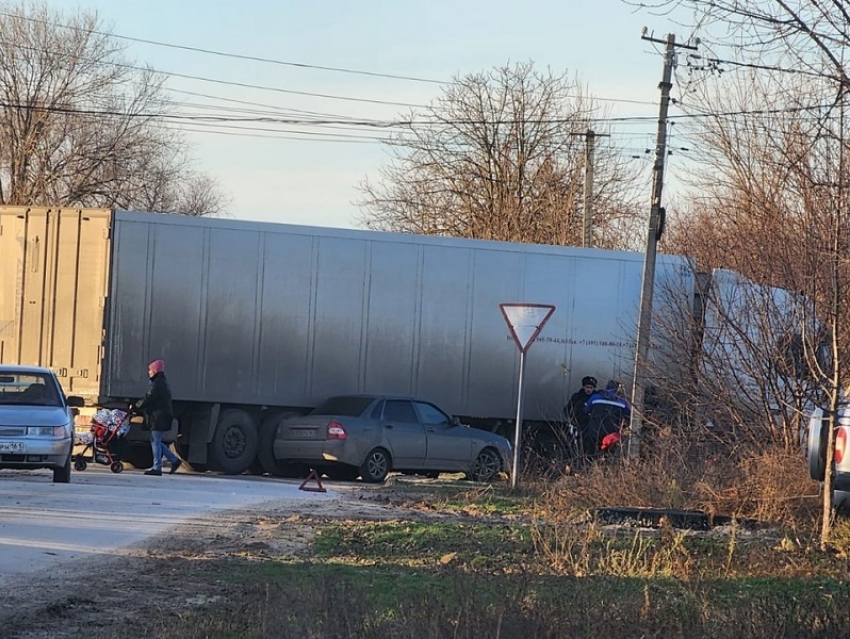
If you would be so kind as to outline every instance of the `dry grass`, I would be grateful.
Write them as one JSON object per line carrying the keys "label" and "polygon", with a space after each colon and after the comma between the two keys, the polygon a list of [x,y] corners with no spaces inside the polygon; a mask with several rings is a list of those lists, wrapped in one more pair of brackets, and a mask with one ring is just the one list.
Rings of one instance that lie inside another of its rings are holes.
{"label": "dry grass", "polygon": [[795,529],[807,530],[817,525],[820,506],[819,485],[808,478],[802,452],[788,450],[780,444],[765,443],[755,447],[724,445],[718,442],[680,441],[667,439],[662,447],[657,444],[649,454],[635,461],[622,457],[589,464],[570,475],[551,484],[544,498],[550,515],[572,517],[579,511],[606,506],[646,507],[701,510],[711,515],[722,515],[742,519],[749,519]]}
{"label": "dry grass", "polygon": [[[456,521],[345,521],[321,529],[308,560],[260,561],[233,557],[203,567],[223,587],[219,604],[147,626],[144,636],[196,639],[346,638],[405,639],[604,637],[610,639],[641,637],[734,639],[786,637],[813,638],[850,636],[850,596],[846,559],[850,554],[850,523],[840,522],[836,528],[836,554],[819,553],[816,542],[819,508],[817,485],[808,479],[802,454],[776,445],[747,446],[657,439],[643,460],[609,459],[587,465],[566,477],[534,483],[527,476],[516,491],[503,486],[451,488],[439,483],[437,494],[416,496],[399,485],[399,507],[450,512],[460,515]],[[732,525],[720,535],[696,535],[664,525],[656,531],[605,528],[586,519],[587,509],[605,506],[635,506],[698,510],[765,523],[758,532]],[[470,517],[480,517],[482,524],[470,523]]]}

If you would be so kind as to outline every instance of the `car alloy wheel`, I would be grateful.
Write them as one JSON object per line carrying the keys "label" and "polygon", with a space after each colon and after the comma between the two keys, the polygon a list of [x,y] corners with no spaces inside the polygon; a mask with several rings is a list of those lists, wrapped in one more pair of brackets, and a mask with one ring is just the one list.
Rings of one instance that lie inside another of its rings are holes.
{"label": "car alloy wheel", "polygon": [[365,482],[374,483],[380,483],[384,481],[390,469],[390,460],[387,452],[382,449],[374,449],[369,454],[360,469],[360,475]]}
{"label": "car alloy wheel", "polygon": [[500,469],[500,461],[496,454],[491,449],[484,449],[479,454],[476,460],[472,477],[473,481],[486,482],[492,480],[498,473]]}

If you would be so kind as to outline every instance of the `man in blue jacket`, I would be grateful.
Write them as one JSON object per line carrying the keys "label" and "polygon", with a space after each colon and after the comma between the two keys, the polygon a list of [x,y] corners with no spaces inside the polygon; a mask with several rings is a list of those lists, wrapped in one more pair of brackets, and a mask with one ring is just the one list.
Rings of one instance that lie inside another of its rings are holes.
{"label": "man in blue jacket", "polygon": [[602,443],[606,436],[613,434],[619,434],[622,428],[630,417],[631,409],[629,404],[620,391],[620,383],[616,380],[609,380],[604,391],[596,391],[588,400],[585,407],[588,417],[585,432],[583,438],[585,456],[597,456],[602,449]]}

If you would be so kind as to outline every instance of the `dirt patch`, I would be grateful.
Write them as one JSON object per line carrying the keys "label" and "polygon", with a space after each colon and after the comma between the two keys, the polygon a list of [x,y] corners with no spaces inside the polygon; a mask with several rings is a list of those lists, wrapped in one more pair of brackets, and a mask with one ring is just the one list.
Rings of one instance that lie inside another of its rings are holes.
{"label": "dirt patch", "polygon": [[[311,556],[311,545],[321,525],[334,521],[439,521],[470,522],[493,521],[516,522],[521,516],[479,512],[474,509],[446,512],[429,495],[397,494],[390,488],[367,488],[355,484],[341,488],[339,501],[275,501],[244,510],[221,511],[192,521],[137,545],[117,552],[53,566],[49,571],[25,575],[4,584],[4,592],[0,599],[0,626],[4,639],[60,639],[168,636],[169,626],[189,610],[227,598],[234,585],[220,580],[227,574],[227,562],[237,559],[259,562]],[[605,526],[609,534],[634,533],[634,526]],[[724,531],[714,529],[705,536],[723,536]],[[659,531],[644,531],[651,536]]]}
{"label": "dirt patch", "polygon": [[189,608],[214,602],[226,595],[226,585],[204,577],[221,572],[219,561],[235,557],[261,561],[277,558],[309,556],[311,543],[319,526],[330,521],[391,521],[472,520],[471,516],[431,510],[426,506],[407,508],[413,502],[409,498],[399,499],[378,492],[354,488],[345,490],[338,501],[290,501],[264,504],[255,508],[219,512],[197,519],[148,540],[144,544],[123,549],[111,555],[88,558],[54,566],[45,571],[23,575],[4,584],[4,592],[0,599],[0,625],[4,639],[69,639],[82,636],[123,637],[141,636],[143,620],[154,617],[167,628],[170,619]]}

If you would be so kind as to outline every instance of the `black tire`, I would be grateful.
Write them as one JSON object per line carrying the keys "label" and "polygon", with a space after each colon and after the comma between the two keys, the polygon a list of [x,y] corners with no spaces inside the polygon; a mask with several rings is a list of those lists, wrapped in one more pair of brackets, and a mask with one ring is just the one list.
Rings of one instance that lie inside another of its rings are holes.
{"label": "black tire", "polygon": [[359,469],[360,475],[364,482],[371,483],[380,483],[384,482],[391,468],[391,459],[388,452],[381,448],[374,448],[367,456],[365,460]]}
{"label": "black tire", "polygon": [[425,477],[429,479],[438,479],[440,475],[441,474],[437,471],[426,471],[424,474]]}
{"label": "black tire", "polygon": [[337,481],[353,481],[357,479],[360,473],[358,468],[351,466],[338,466],[334,467],[328,468],[323,472],[331,479]]}
{"label": "black tire", "polygon": [[249,414],[239,409],[230,409],[225,411],[220,415],[210,447],[210,467],[225,474],[236,475],[244,473],[250,466],[257,454],[258,438],[257,427]]}
{"label": "black tire", "polygon": [[74,470],[81,472],[86,470],[87,466],[87,462],[85,460],[81,459],[76,459],[74,462]]}
{"label": "black tire", "polygon": [[71,474],[71,455],[69,454],[63,467],[53,469],[53,483],[69,483]]}
{"label": "black tire", "polygon": [[192,471],[200,473],[206,472],[209,470],[209,466],[207,464],[193,463],[184,460],[184,462]]}
{"label": "black tire", "polygon": [[472,470],[468,475],[470,479],[480,482],[489,482],[497,476],[501,469],[501,462],[497,453],[493,450],[489,448],[485,448],[479,453]]}
{"label": "black tire", "polygon": [[127,446],[122,457],[123,460],[131,464],[135,469],[147,469],[153,467],[153,455],[150,444],[142,445],[141,443]]}
{"label": "black tire", "polygon": [[110,465],[110,469],[113,473],[118,474],[122,473],[124,469],[124,464],[120,461],[115,461]]}
{"label": "black tire", "polygon": [[292,412],[276,412],[270,414],[264,418],[259,427],[257,453],[257,459],[264,471],[273,475],[281,477],[292,476],[292,469],[282,468],[280,462],[275,458],[274,451],[274,441],[278,425],[284,419],[297,413]]}

